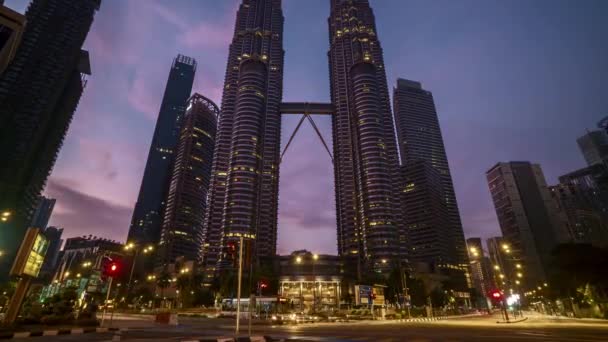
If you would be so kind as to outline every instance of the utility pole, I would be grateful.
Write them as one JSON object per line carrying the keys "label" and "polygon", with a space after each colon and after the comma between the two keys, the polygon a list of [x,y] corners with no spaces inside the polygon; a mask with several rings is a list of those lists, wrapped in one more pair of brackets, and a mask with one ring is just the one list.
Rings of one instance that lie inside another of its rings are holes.
{"label": "utility pole", "polygon": [[103,326],[104,321],[110,296],[113,279],[113,277],[109,277],[109,283],[105,301],[104,305],[104,309],[102,315],[100,326]]}
{"label": "utility pole", "polygon": [[239,247],[239,262],[238,275],[237,298],[237,311],[236,328],[235,332],[236,336],[238,336],[240,327],[240,306],[241,290],[242,274],[243,252],[243,238],[244,237],[240,236],[239,241],[240,246]]}

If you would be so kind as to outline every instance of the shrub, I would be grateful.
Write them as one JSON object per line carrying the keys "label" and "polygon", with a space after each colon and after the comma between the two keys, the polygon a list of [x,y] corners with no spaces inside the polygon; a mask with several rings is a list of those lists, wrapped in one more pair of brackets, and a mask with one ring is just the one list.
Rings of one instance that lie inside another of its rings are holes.
{"label": "shrub", "polygon": [[79,318],[79,319],[75,321],[76,325],[81,326],[99,326],[99,323],[97,319],[93,318]]}
{"label": "shrub", "polygon": [[53,315],[55,314],[51,315],[47,315],[42,317],[41,322],[42,324],[47,325],[58,325],[62,323],[62,317],[58,315]]}

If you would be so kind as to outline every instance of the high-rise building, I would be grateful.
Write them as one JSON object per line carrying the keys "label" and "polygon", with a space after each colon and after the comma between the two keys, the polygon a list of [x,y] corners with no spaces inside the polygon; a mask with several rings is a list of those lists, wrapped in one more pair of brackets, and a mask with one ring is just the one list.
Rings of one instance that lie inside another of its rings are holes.
{"label": "high-rise building", "polygon": [[[222,249],[227,240],[243,236],[255,242],[252,253],[257,257],[274,256],[276,251],[282,81],[283,75],[283,17],[280,0],[243,0],[237,13],[234,36],[230,47],[212,175],[208,210],[205,221],[205,263],[209,269],[214,269],[223,254]],[[379,268],[390,266],[389,260],[395,259],[399,253],[395,200],[397,196],[392,180],[398,177],[398,163],[392,118],[381,47],[377,38],[374,17],[368,1],[345,1],[331,0],[330,31],[330,47],[329,56],[331,88],[338,240],[339,253],[356,257],[368,266]]]}
{"label": "high-rise building", "polygon": [[584,135],[577,139],[577,142],[582,153],[586,161],[589,166],[596,164],[601,164],[605,162],[608,158],[608,134],[603,130],[597,130],[593,131],[589,131]]}
{"label": "high-rise building", "polygon": [[452,248],[449,238],[449,220],[445,203],[441,176],[437,169],[433,168],[430,163],[424,160],[411,160],[407,165],[401,166],[403,182],[400,193],[404,226],[406,230],[409,250],[409,260],[413,262],[425,262],[439,266],[453,261]]}
{"label": "high-rise building", "polygon": [[222,246],[226,246],[228,240],[243,236],[256,242],[254,247],[256,256],[272,256],[276,255],[280,137],[281,121],[280,106],[282,95],[283,63],[284,58],[283,41],[283,17],[280,0],[243,0],[237,12],[234,35],[230,45],[213,162],[208,208],[205,219],[205,242],[204,246],[205,264],[209,270],[214,270],[222,255]]}
{"label": "high-rise building", "polygon": [[211,169],[219,109],[213,102],[199,94],[193,94],[187,102],[187,106],[176,151],[176,155],[164,213],[163,228],[161,233],[159,258],[161,264],[173,263],[179,257],[183,257],[187,260],[196,261],[201,261],[203,241],[203,222],[207,196],[211,173]]}
{"label": "high-rise building", "polygon": [[43,264],[40,271],[40,277],[48,279],[53,276],[56,266],[57,266],[59,254],[63,240],[61,239],[63,231],[63,228],[53,227],[55,226],[50,226],[45,228],[43,232],[44,236],[48,239],[49,243]]}
{"label": "high-rise building", "polygon": [[53,165],[86,84],[85,74],[90,74],[89,54],[81,49],[101,0],[32,0],[26,13],[27,24],[19,46],[11,62],[0,76],[0,149],[4,152],[0,166],[0,210],[4,218],[0,224],[9,226],[2,229],[6,234],[0,240],[0,248],[6,252],[6,256],[0,260],[0,276],[4,276],[13,259],[22,238],[36,208],[39,196]]}
{"label": "high-rise building", "polygon": [[8,8],[3,5],[3,1],[0,1],[0,74],[3,72],[14,57],[19,46],[25,25],[25,16]]}
{"label": "high-rise building", "polygon": [[379,269],[388,266],[387,261],[403,257],[399,243],[401,222],[399,222],[397,183],[399,179],[398,157],[382,48],[377,33],[374,14],[367,0],[352,1],[332,0],[329,21],[329,58],[331,101],[335,112],[332,117],[338,249],[341,256],[356,255],[368,268]]}
{"label": "high-rise building", "polygon": [[30,226],[38,228],[44,230],[47,226],[53,211],[56,201],[55,199],[45,197],[41,196]]}
{"label": "high-rise building", "polygon": [[182,120],[186,107],[186,103],[191,93],[196,69],[196,61],[192,58],[178,54],[172,63],[150,147],[138,197],[134,210],[128,235],[128,241],[142,245],[151,243],[156,244],[160,238],[162,223],[162,215],[164,208],[166,196],[171,176],[171,168],[173,164]]}
{"label": "high-rise building", "polygon": [[447,246],[445,262],[456,268],[461,268],[465,273],[468,268],[468,263],[463,230],[444,144],[433,96],[431,92],[422,88],[419,82],[403,79],[398,79],[393,98],[394,104],[396,129],[402,164],[407,168],[409,164],[416,163],[420,160],[424,160],[437,171],[441,181],[443,202],[445,203],[446,211],[442,220],[447,221],[446,225],[441,228],[442,232],[433,243]]}
{"label": "high-rise building", "polygon": [[587,243],[599,246],[608,246],[608,172],[604,164],[596,164],[574,171],[559,177],[560,184],[550,187],[552,197],[555,202],[561,219],[565,220],[571,238],[574,242]]}
{"label": "high-rise building", "polygon": [[498,163],[486,172],[486,176],[500,226],[508,250],[515,254],[519,257],[524,268],[523,277],[524,284],[529,287],[534,287],[546,280],[546,268],[551,261],[551,252],[558,244],[569,240],[567,230],[559,219],[542,171],[540,165],[527,162],[510,162],[506,163]]}
{"label": "high-rise building", "polygon": [[[495,288],[495,283],[493,279],[493,273],[490,259],[485,255],[482,243],[481,238],[470,238],[466,240],[471,271],[470,272],[474,287],[482,297],[487,297],[490,291]],[[486,307],[485,302],[483,307]]]}

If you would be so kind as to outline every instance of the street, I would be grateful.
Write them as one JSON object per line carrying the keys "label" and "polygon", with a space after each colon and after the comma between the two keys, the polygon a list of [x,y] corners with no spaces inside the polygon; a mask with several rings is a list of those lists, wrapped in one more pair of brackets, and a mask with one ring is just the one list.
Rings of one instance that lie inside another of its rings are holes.
{"label": "street", "polygon": [[[376,321],[345,323],[327,323],[305,324],[294,326],[276,326],[256,325],[252,326],[252,335],[263,335],[272,337],[305,341],[403,341],[420,342],[443,341],[606,341],[608,334],[608,322],[597,320],[558,319],[544,316],[531,316],[527,321],[511,324],[496,324],[497,316],[460,318],[431,322],[404,322]],[[178,326],[155,325],[152,321],[119,314],[113,324],[119,327],[134,327],[121,333],[121,340],[162,341],[181,341],[220,337],[234,337],[234,321],[229,319],[181,318]],[[110,341],[114,337],[114,333],[92,333],[94,334],[45,337],[45,341]],[[247,333],[247,322],[241,322],[241,333]]]}

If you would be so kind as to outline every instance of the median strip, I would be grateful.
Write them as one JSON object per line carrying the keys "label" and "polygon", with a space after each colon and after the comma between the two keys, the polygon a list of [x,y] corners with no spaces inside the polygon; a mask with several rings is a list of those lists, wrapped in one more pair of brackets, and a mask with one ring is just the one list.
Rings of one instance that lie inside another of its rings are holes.
{"label": "median strip", "polygon": [[4,340],[18,338],[25,338],[36,337],[49,336],[85,334],[90,333],[101,333],[113,331],[122,331],[118,328],[75,328],[74,329],[44,330],[33,331],[17,332],[0,332],[0,339]]}

